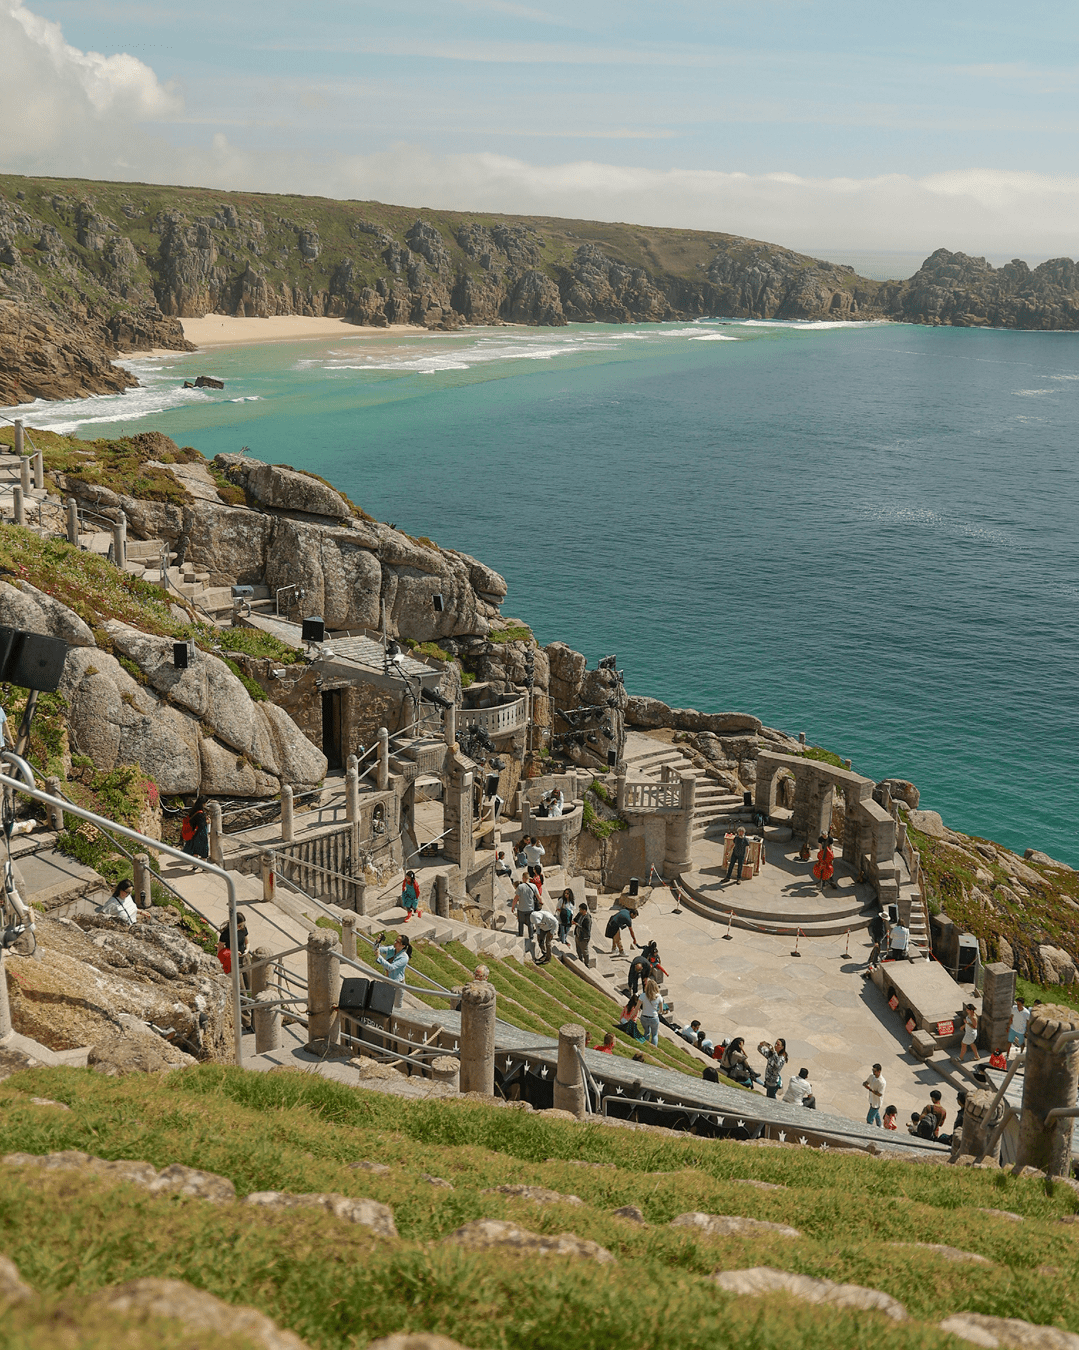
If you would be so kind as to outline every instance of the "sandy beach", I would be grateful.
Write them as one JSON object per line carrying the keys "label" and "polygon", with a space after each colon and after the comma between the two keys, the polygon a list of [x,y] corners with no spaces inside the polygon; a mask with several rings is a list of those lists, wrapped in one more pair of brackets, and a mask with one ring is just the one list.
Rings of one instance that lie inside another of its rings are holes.
{"label": "sandy beach", "polygon": [[242,318],[211,313],[203,318],[185,318],[180,320],[186,338],[200,347],[301,340],[331,337],[375,338],[412,333],[423,333],[429,330],[417,325],[361,326],[340,319],[327,317],[281,316],[262,318]]}

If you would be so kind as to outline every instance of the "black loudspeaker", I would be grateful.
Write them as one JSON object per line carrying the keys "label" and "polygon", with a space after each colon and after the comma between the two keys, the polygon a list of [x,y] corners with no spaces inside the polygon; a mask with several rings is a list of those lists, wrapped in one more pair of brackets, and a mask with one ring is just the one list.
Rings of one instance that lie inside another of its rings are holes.
{"label": "black loudspeaker", "polygon": [[889,923],[894,924],[898,924],[900,918],[898,906],[895,904],[890,904],[888,908]]}
{"label": "black loudspeaker", "polygon": [[638,896],[639,892],[639,879],[636,877],[631,877],[629,885],[629,894],[632,898]]}
{"label": "black loudspeaker", "polygon": [[314,616],[302,619],[302,642],[323,643],[325,636],[325,626],[322,618]]}
{"label": "black loudspeaker", "polygon": [[369,986],[367,1004],[367,1011],[374,1015],[390,1016],[394,1011],[398,987],[392,982],[372,980]]}
{"label": "black loudspeaker", "polygon": [[617,752],[614,750],[607,750],[607,764],[609,768],[615,768],[617,765]]}
{"label": "black loudspeaker", "polygon": [[978,940],[973,934],[963,934],[959,937],[956,981],[961,984],[973,984],[975,980],[978,955]]}
{"label": "black loudspeaker", "polygon": [[744,791],[743,796],[743,804],[744,808],[750,808],[753,804],[752,794],[748,791]]}
{"label": "black loudspeaker", "polygon": [[495,773],[489,773],[485,779],[485,795],[492,798],[497,792],[499,784],[499,775]]}
{"label": "black loudspeaker", "polygon": [[343,979],[339,996],[338,1005],[341,1010],[363,1011],[366,1007],[371,981],[363,977],[349,977]]}
{"label": "black loudspeaker", "polygon": [[444,608],[444,599],[441,593],[435,593],[432,598],[433,608],[435,612],[443,612]]}
{"label": "black loudspeaker", "polygon": [[53,692],[58,688],[69,646],[64,640],[7,627],[0,627],[0,681],[40,692]]}
{"label": "black loudspeaker", "polygon": [[179,670],[186,670],[189,666],[189,651],[188,644],[178,642],[173,644],[173,667]]}

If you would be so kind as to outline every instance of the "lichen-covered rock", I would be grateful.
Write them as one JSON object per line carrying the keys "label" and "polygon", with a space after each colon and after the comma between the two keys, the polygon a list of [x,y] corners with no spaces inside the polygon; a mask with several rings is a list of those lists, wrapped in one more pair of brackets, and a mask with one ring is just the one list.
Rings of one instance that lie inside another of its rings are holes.
{"label": "lichen-covered rock", "polygon": [[0,1305],[8,1306],[30,1300],[34,1297],[34,1291],[22,1280],[17,1267],[8,1257],[0,1254]]}
{"label": "lichen-covered rock", "polygon": [[893,799],[903,802],[913,811],[918,809],[920,797],[919,789],[910,781],[896,778],[889,778],[881,781],[877,786],[888,790]]}
{"label": "lichen-covered rock", "polygon": [[245,1204],[261,1208],[278,1209],[309,1208],[321,1209],[344,1221],[365,1226],[381,1236],[394,1238],[398,1235],[392,1211],[387,1205],[367,1198],[348,1197],[335,1193],[294,1194],[275,1191],[251,1192],[245,1199]]}
{"label": "lichen-covered rock", "polygon": [[197,1064],[196,1059],[166,1042],[149,1034],[142,1036],[125,1035],[104,1038],[90,1048],[87,1062],[96,1072],[112,1077],[135,1073],[162,1073]]}
{"label": "lichen-covered rock", "polygon": [[92,632],[83,620],[69,608],[24,580],[18,580],[11,584],[0,581],[0,625],[11,627],[58,638],[74,646],[96,646]]}
{"label": "lichen-covered rock", "polygon": [[584,1202],[575,1195],[569,1194],[565,1195],[541,1186],[510,1184],[505,1184],[493,1188],[489,1188],[483,1193],[501,1194],[510,1198],[527,1200],[542,1204],[562,1203],[573,1205],[580,1205]]}
{"label": "lichen-covered rock", "polygon": [[148,1187],[152,1194],[170,1194],[206,1200],[218,1204],[232,1202],[235,1198],[235,1187],[230,1179],[180,1164],[172,1164],[161,1171]]}
{"label": "lichen-covered rock", "polygon": [[675,1217],[669,1226],[696,1228],[711,1236],[755,1236],[773,1234],[791,1238],[801,1237],[800,1231],[789,1226],[747,1217],[716,1215],[700,1212],[688,1212]]}
{"label": "lichen-covered rock", "polygon": [[880,1291],[853,1284],[845,1284],[765,1267],[713,1272],[712,1280],[721,1290],[743,1297],[784,1294],[812,1303],[881,1312],[895,1321],[905,1321],[908,1316],[906,1308],[894,1298]]}
{"label": "lichen-covered rock", "polygon": [[993,1264],[989,1259],[979,1254],[956,1248],[946,1244],[915,1242],[898,1242],[889,1244],[893,1246],[920,1249],[932,1252],[941,1259],[958,1263],[969,1263],[989,1266]]}
{"label": "lichen-covered rock", "polygon": [[436,1333],[419,1332],[421,1333],[400,1333],[373,1341],[368,1344],[367,1350],[468,1350],[458,1342]]}
{"label": "lichen-covered rock", "polygon": [[616,1260],[610,1252],[592,1241],[567,1233],[555,1235],[534,1233],[520,1228],[511,1222],[492,1219],[481,1219],[465,1224],[444,1238],[443,1242],[474,1251],[496,1249],[503,1249],[529,1256],[568,1256],[594,1260],[602,1265]]}
{"label": "lichen-covered rock", "polygon": [[963,1310],[939,1322],[940,1330],[988,1350],[1078,1350],[1080,1339],[1077,1334],[1054,1327],[1036,1325],[1019,1319],[1003,1318]]}
{"label": "lichen-covered rock", "polygon": [[910,810],[908,814],[908,821],[918,831],[933,838],[942,839],[947,838],[949,833],[944,825],[941,815],[937,812],[926,810]]}
{"label": "lichen-covered rock", "polygon": [[182,1281],[158,1278],[141,1278],[103,1289],[89,1296],[90,1305],[129,1316],[140,1316],[146,1319],[171,1319],[181,1323],[193,1332],[240,1338],[265,1350],[307,1350],[306,1343],[290,1331],[281,1329],[266,1315],[250,1307],[231,1305]]}

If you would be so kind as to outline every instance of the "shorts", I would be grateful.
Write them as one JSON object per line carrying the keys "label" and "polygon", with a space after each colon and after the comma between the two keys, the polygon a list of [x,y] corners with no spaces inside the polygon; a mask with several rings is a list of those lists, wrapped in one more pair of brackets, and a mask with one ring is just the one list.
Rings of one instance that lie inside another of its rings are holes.
{"label": "shorts", "polygon": [[1026,1033],[1022,1032],[1017,1032],[1014,1028],[1010,1027],[1007,1037],[1008,1043],[1022,1047]]}

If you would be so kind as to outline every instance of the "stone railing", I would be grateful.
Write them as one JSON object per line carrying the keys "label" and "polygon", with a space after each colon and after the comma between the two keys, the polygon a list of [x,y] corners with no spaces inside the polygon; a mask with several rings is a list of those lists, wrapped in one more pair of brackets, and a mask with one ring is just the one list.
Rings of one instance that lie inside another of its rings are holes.
{"label": "stone railing", "polygon": [[620,785],[618,807],[624,810],[648,810],[664,808],[679,808],[681,804],[681,789],[679,780],[675,779],[664,782],[644,781],[628,781]]}
{"label": "stone railing", "polygon": [[511,702],[488,708],[458,708],[456,716],[459,729],[467,727],[478,727],[493,737],[508,735],[525,726],[527,720],[526,699],[520,698]]}

